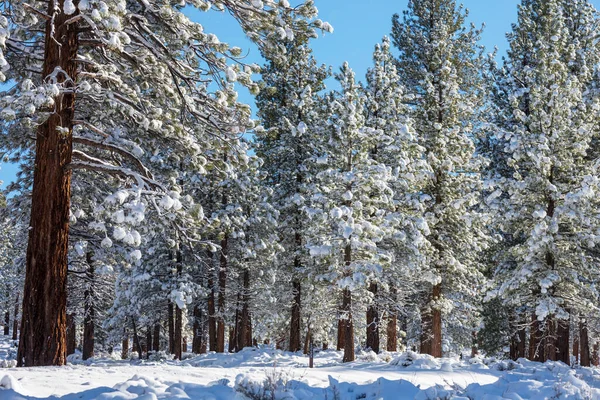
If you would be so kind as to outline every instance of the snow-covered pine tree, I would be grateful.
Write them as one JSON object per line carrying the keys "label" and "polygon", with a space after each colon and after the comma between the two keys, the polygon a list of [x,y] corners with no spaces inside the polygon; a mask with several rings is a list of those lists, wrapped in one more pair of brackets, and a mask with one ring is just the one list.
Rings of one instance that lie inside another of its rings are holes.
{"label": "snow-covered pine tree", "polygon": [[392,176],[388,183],[393,191],[394,206],[390,209],[389,222],[394,224],[394,232],[383,240],[382,245],[392,252],[394,258],[390,268],[370,282],[369,290],[374,300],[367,310],[367,337],[366,346],[377,352],[379,351],[379,328],[381,315],[386,314],[389,328],[386,332],[389,351],[397,351],[396,325],[398,312],[406,314],[406,310],[400,310],[403,300],[413,292],[420,265],[426,255],[427,242],[419,228],[423,226],[422,221],[424,210],[419,198],[423,183],[427,181],[429,170],[428,164],[424,159],[424,149],[420,144],[409,115],[410,111],[406,103],[410,101],[397,71],[395,58],[391,53],[389,37],[384,37],[381,43],[376,45],[373,57],[373,66],[367,71],[365,88],[366,98],[365,111],[366,115],[365,126],[371,129],[374,143],[371,156],[374,160],[391,168]]}
{"label": "snow-covered pine tree", "polygon": [[340,92],[328,97],[330,110],[328,140],[316,148],[326,169],[317,175],[312,198],[313,223],[308,238],[308,247],[311,253],[326,269],[322,277],[341,289],[342,294],[339,326],[344,334],[338,336],[344,343],[344,362],[354,361],[355,355],[353,295],[365,290],[368,282],[381,275],[384,268],[390,264],[391,255],[377,245],[390,233],[391,225],[386,218],[393,208],[393,193],[388,184],[391,178],[391,168],[372,159],[372,152],[380,138],[373,134],[372,130],[365,127],[364,105],[365,101],[364,91],[355,81],[354,73],[346,62],[336,77],[341,86]]}
{"label": "snow-covered pine tree", "polygon": [[484,99],[484,87],[482,83],[482,48],[477,44],[482,30],[465,26],[468,13],[453,0],[410,0],[402,19],[397,14],[393,18],[392,42],[401,51],[398,60],[399,73],[406,88],[413,97],[411,110],[415,129],[426,150],[426,159],[431,170],[430,178],[423,189],[421,198],[426,210],[424,224],[428,225],[427,239],[432,247],[432,254],[428,261],[428,270],[421,275],[429,282],[424,285],[426,291],[422,313],[422,328],[421,351],[441,358],[443,322],[447,331],[459,329],[455,338],[470,337],[469,330],[476,328],[478,290],[483,280],[478,261],[479,254],[486,244],[486,235],[482,229],[481,216],[476,207],[479,201],[480,177],[480,164],[474,155],[475,148],[474,141],[475,131],[481,124],[480,112]]}
{"label": "snow-covered pine tree", "polygon": [[[198,139],[214,133],[223,137],[242,132],[248,124],[249,110],[236,104],[234,91],[224,85],[214,94],[210,94],[206,81],[224,82],[222,77],[256,88],[250,79],[250,71],[239,64],[240,49],[220,42],[215,35],[203,32],[202,26],[191,21],[181,10],[189,3],[165,4],[156,2],[130,3],[120,0],[53,1],[27,3],[8,1],[0,10],[0,79],[12,82],[10,88],[0,94],[0,111],[2,126],[10,138],[3,142],[27,151],[33,149],[31,138],[36,131],[30,238],[28,249],[23,317],[18,365],[59,365],[65,363],[66,282],[71,178],[71,170],[84,169],[118,175],[132,181],[139,191],[157,189],[147,168],[139,163],[138,155],[153,149],[180,147],[190,153],[198,152]],[[267,52],[270,45],[267,35],[277,36],[278,29],[293,32],[297,26],[282,26],[278,11],[290,8],[288,2],[225,0],[212,3],[201,1],[188,4],[205,11],[215,10],[228,11],[237,19],[249,36]],[[100,150],[117,157],[94,158],[84,151],[73,151],[73,145]],[[317,12],[310,2],[294,11],[312,18]],[[52,310],[51,314],[40,315],[43,309]],[[310,29],[306,23],[300,27]]]}
{"label": "snow-covered pine tree", "polygon": [[505,164],[510,174],[498,172],[495,176],[499,195],[494,201],[498,210],[502,212],[500,225],[504,233],[506,250],[499,255],[500,264],[496,272],[497,288],[493,293],[514,309],[524,309],[530,317],[529,358],[543,361],[556,359],[569,363],[570,320],[597,311],[598,294],[593,283],[598,281],[597,261],[598,229],[598,164],[592,143],[597,136],[597,124],[600,106],[596,83],[600,50],[595,36],[598,28],[597,12],[588,0],[524,0],[519,8],[518,21],[508,36],[510,48],[503,67],[498,73],[496,97],[499,131],[491,139],[498,144],[494,147],[506,160]]}
{"label": "snow-covered pine tree", "polygon": [[[264,161],[262,169],[266,174],[265,184],[272,188],[271,203],[280,212],[278,231],[284,251],[276,258],[283,268],[278,268],[282,285],[290,285],[289,295],[284,293],[280,301],[290,305],[289,334],[289,351],[301,350],[302,284],[307,279],[309,260],[305,237],[310,220],[303,211],[318,164],[313,161],[315,142],[319,140],[315,133],[315,127],[320,120],[318,106],[318,92],[324,88],[324,81],[330,74],[328,67],[318,65],[309,46],[309,36],[297,34],[289,37],[281,31],[280,53],[264,54],[268,61],[262,72],[261,93],[257,96],[258,115],[263,128],[256,132],[256,152]],[[328,25],[320,25],[327,30],[331,30]]]}

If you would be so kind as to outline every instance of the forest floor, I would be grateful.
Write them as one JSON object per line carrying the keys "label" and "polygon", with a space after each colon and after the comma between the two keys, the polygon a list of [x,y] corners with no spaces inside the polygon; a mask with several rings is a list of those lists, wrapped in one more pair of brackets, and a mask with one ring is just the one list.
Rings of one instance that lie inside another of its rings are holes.
{"label": "forest floor", "polygon": [[288,399],[306,400],[311,399],[346,400],[369,399],[475,399],[479,400],[522,399],[600,399],[600,370],[596,368],[571,368],[560,362],[537,363],[520,359],[518,363],[477,357],[470,359],[449,358],[437,359],[413,353],[359,353],[356,362],[341,364],[342,353],[332,350],[318,352],[315,356],[315,368],[308,368],[308,359],[305,355],[279,351],[269,347],[245,350],[234,354],[219,354],[191,355],[183,361],[118,360],[110,357],[102,357],[82,362],[78,355],[70,356],[68,366],[60,367],[14,368],[15,347],[11,341],[0,335],[0,369],[0,400],[9,399],[197,399],[201,400]]}

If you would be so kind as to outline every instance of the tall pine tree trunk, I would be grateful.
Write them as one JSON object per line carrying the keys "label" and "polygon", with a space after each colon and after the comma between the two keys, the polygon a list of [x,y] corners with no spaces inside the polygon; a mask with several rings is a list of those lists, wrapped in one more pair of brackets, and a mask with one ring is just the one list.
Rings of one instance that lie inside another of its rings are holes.
{"label": "tall pine tree trunk", "polygon": [[20,302],[19,295],[17,292],[17,294],[14,307],[13,324],[12,333],[12,340],[17,340],[18,336],[18,331],[19,321],[18,317],[19,311],[19,304]]}
{"label": "tall pine tree trunk", "polygon": [[129,339],[130,338],[126,337],[122,340],[122,349],[121,358],[123,359],[127,359],[129,355]]}
{"label": "tall pine tree trunk", "polygon": [[84,292],[84,327],[82,353],[82,359],[86,360],[94,356],[94,344],[95,340],[94,336],[95,332],[95,310],[93,296],[93,288],[95,280],[95,273],[91,251],[86,254],[87,267],[86,276],[86,288]]}
{"label": "tall pine tree trunk", "polygon": [[344,347],[344,321],[341,315],[338,320],[337,339],[336,350],[339,351],[343,349]]}
{"label": "tall pine tree trunk", "polygon": [[561,361],[570,366],[570,353],[569,349],[570,339],[570,320],[559,319],[557,320],[556,343],[556,360]]}
{"label": "tall pine tree trunk", "polygon": [[[66,287],[68,252],[69,216],[71,189],[71,172],[68,167],[72,157],[72,131],[75,107],[75,93],[71,91],[56,98],[52,112],[48,119],[37,128],[29,236],[26,260],[26,267],[19,346],[17,358],[18,366],[64,365],[66,361]],[[48,15],[53,17],[46,21],[42,80],[57,70],[56,81],[72,88],[77,80],[78,22],[66,24],[67,20],[74,16],[64,14],[63,0],[48,1]]]}
{"label": "tall pine tree trunk", "polygon": [[580,365],[586,367],[590,367],[590,352],[588,331],[587,324],[587,320],[580,319],[579,326],[580,336],[579,340],[580,346]]}
{"label": "tall pine tree trunk", "polygon": [[572,354],[575,359],[573,366],[575,366],[579,364],[580,356],[580,344],[579,346],[580,335],[577,328],[575,331],[573,335],[573,345]]}
{"label": "tall pine tree trunk", "polygon": [[211,278],[208,282],[210,289],[209,296],[207,301],[208,315],[208,323],[209,345],[209,351],[216,351],[217,346],[216,323],[215,295],[214,282]]}
{"label": "tall pine tree trunk", "polygon": [[[298,279],[294,279],[292,283],[293,297],[291,311],[290,332],[289,351],[296,352],[301,349],[301,284]],[[299,259],[296,258],[294,267],[299,268]]]}
{"label": "tall pine tree trunk", "polygon": [[368,290],[370,291],[373,296],[373,303],[368,306],[366,318],[367,327],[366,338],[366,347],[369,348],[376,353],[379,353],[380,348],[379,327],[379,317],[377,301],[378,289],[378,285],[375,283],[370,283]]}
{"label": "tall pine tree trunk", "polygon": [[[352,301],[351,290],[348,288],[344,288],[343,293],[342,305],[344,333],[344,351],[343,362],[351,362],[355,360],[354,338],[354,334],[352,312]],[[352,246],[348,243],[345,247],[345,255],[344,259],[346,267],[349,271],[352,259]]]}
{"label": "tall pine tree trunk", "polygon": [[386,346],[386,350],[390,352],[395,352],[398,350],[397,329],[397,324],[398,318],[396,310],[388,312],[386,331],[387,341]]}
{"label": "tall pine tree trunk", "polygon": [[67,330],[66,334],[67,338],[66,339],[67,343],[66,348],[67,346],[67,356],[75,353],[76,343],[76,332],[75,315],[71,313],[67,315]]}
{"label": "tall pine tree trunk", "polygon": [[533,361],[543,362],[545,356],[544,351],[544,347],[542,344],[542,333],[540,329],[540,324],[537,318],[537,316],[534,311],[532,314],[532,321],[530,327],[529,353],[529,359]]}
{"label": "tall pine tree trunk", "polygon": [[193,310],[194,320],[193,329],[192,352],[196,354],[202,354],[206,352],[206,345],[204,337],[205,336],[204,325],[204,320],[202,314],[202,310],[200,306],[196,305]]}
{"label": "tall pine tree trunk", "polygon": [[217,316],[217,329],[216,336],[217,334],[216,352],[221,353],[225,352],[225,295],[228,263],[228,259],[227,255],[228,251],[228,237],[226,234],[221,241],[220,269],[218,275],[218,303],[217,305],[218,309]]}
{"label": "tall pine tree trunk", "polygon": [[553,315],[546,318],[546,331],[544,336],[545,352],[545,357],[543,361],[549,360],[553,361],[557,361],[556,336],[556,321]]}
{"label": "tall pine tree trunk", "polygon": [[343,362],[350,362],[355,360],[354,339],[354,335],[352,315],[351,309],[352,305],[352,300],[351,293],[350,289],[346,288],[343,291],[342,310],[344,314],[344,318],[342,322],[343,327],[344,345],[344,351]]}

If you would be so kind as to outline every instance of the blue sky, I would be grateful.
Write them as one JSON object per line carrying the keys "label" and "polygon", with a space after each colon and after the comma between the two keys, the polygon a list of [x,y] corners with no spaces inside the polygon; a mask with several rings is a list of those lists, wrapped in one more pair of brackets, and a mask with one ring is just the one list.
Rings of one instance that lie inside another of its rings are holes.
{"label": "blue sky", "polygon": [[[321,19],[330,23],[334,28],[334,33],[323,36],[313,42],[314,54],[319,62],[333,66],[335,71],[346,60],[355,71],[358,79],[362,80],[371,63],[372,52],[375,44],[391,32],[391,18],[394,13],[401,13],[406,6],[407,0],[386,0],[315,0]],[[505,35],[511,28],[511,23],[516,21],[518,0],[464,0],[463,4],[470,10],[469,20],[479,26],[484,22],[486,26],[482,38],[482,44],[491,52],[496,45],[499,49],[499,55],[504,55],[507,46]],[[190,12],[191,18],[204,25],[205,32],[214,32],[222,41],[249,49],[248,61],[261,63],[260,56],[254,46],[247,40],[239,27],[231,17],[225,14],[219,15],[213,12],[206,13],[195,11]],[[8,182],[14,178],[16,167],[12,165],[0,164],[0,181]],[[246,93],[241,93],[240,100],[253,104],[252,98]],[[598,9],[600,0],[591,0]]]}

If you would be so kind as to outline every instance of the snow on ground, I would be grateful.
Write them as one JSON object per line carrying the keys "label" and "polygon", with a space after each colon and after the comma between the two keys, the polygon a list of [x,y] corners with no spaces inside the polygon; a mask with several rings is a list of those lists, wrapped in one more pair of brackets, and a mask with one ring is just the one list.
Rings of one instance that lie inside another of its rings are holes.
{"label": "snow on ground", "polygon": [[87,399],[197,399],[201,400],[290,399],[306,400],[311,399],[346,400],[369,399],[473,399],[481,400],[520,399],[600,399],[600,370],[593,368],[572,369],[561,363],[536,363],[525,360],[514,362],[478,358],[467,360],[448,358],[437,360],[430,357],[413,353],[360,353],[356,362],[341,364],[342,353],[332,350],[318,352],[315,357],[315,369],[308,368],[308,358],[304,355],[279,351],[269,347],[248,349],[236,354],[208,354],[190,357],[181,362],[173,361],[119,360],[109,357],[102,357],[83,363],[76,357],[70,357],[71,363],[64,367],[14,368],[14,361],[15,349],[8,340],[1,340],[0,345],[0,371],[0,399]]}

